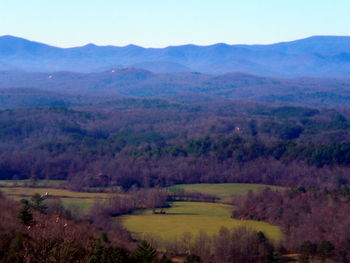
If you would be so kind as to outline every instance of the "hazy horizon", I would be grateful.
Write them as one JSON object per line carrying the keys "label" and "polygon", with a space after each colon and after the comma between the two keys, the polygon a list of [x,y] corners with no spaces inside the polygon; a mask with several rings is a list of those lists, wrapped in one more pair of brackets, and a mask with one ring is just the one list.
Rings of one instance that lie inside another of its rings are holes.
{"label": "hazy horizon", "polygon": [[238,44],[267,44],[291,41],[317,35],[333,35],[346,36],[350,35],[350,30],[348,26],[350,19],[346,11],[350,9],[350,2],[344,0],[328,1],[321,1],[311,0],[306,2],[301,0],[291,1],[285,1],[271,0],[262,2],[258,0],[242,1],[235,1],[223,0],[219,2],[208,0],[201,1],[197,0],[181,1],[169,0],[131,1],[86,1],[78,0],[73,2],[65,0],[57,1],[33,0],[26,3],[19,0],[3,0],[0,12],[1,20],[0,35],[12,35],[59,47],[71,47],[82,46],[88,43],[99,45],[125,46],[131,44],[146,47],[158,48],[188,44],[201,45],[209,45],[217,43]]}
{"label": "hazy horizon", "polygon": [[66,46],[68,47],[63,46],[53,45],[46,42],[39,41],[35,39],[30,39],[20,36],[7,34],[5,35],[0,35],[0,38],[6,37],[10,37],[27,40],[29,41],[47,45],[58,48],[74,48],[83,47],[89,45],[94,45],[99,47],[110,46],[116,47],[137,46],[143,48],[157,49],[161,49],[169,47],[180,46],[184,46],[191,45],[203,47],[216,45],[223,44],[232,46],[237,45],[258,46],[271,45],[290,42],[317,37],[350,37],[350,35],[312,35],[304,37],[305,38],[294,39],[286,41],[280,41],[268,43],[233,43],[221,42],[217,42],[206,44],[197,44],[189,42],[187,43],[176,45],[161,46],[157,47],[137,45],[138,44],[131,43],[124,45],[105,44],[101,45],[95,43],[94,41],[81,44],[82,45],[70,46]]}

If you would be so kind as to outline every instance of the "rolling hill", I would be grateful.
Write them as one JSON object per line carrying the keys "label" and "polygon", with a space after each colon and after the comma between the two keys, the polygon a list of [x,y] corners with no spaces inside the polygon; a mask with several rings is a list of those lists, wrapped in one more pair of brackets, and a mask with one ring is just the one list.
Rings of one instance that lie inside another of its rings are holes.
{"label": "rolling hill", "polygon": [[51,73],[35,73],[16,71],[0,72],[0,100],[3,108],[35,106],[74,105],[105,101],[115,98],[125,97],[146,98],[153,97],[165,99],[183,103],[192,103],[227,100],[245,100],[274,103],[286,103],[313,106],[347,106],[350,102],[350,79],[331,78],[327,79],[315,78],[295,78],[289,79],[258,76],[242,73],[230,73],[219,75],[204,74],[196,72],[156,73],[141,69],[126,68],[94,73],[57,72]]}

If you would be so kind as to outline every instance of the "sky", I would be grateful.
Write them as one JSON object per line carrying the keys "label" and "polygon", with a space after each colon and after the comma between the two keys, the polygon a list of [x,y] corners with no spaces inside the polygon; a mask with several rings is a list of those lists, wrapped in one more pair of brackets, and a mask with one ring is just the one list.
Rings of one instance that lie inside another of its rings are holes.
{"label": "sky", "polygon": [[163,47],[173,45],[191,44],[206,45],[217,43],[240,44],[264,44],[295,40],[315,35],[350,35],[350,0],[0,0],[0,35],[12,35],[56,46],[65,47],[81,46],[90,43],[121,46],[132,44],[148,47]]}

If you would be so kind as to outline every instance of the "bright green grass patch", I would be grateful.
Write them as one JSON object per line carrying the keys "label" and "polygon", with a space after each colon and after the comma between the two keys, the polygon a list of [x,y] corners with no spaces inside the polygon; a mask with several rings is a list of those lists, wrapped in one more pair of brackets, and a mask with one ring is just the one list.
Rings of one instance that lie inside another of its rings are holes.
{"label": "bright green grass patch", "polygon": [[276,186],[257,184],[249,184],[227,183],[222,184],[185,184],[175,185],[167,188],[172,191],[181,190],[197,192],[219,196],[220,198],[224,198],[229,197],[232,195],[244,195],[251,191],[256,191],[268,188],[276,190],[284,190],[287,188],[283,187]]}
{"label": "bright green grass patch", "polygon": [[[61,201],[64,208],[68,210],[74,211],[81,214],[85,214],[88,213],[95,203],[101,201],[101,199],[85,198],[60,198]],[[53,199],[51,199],[46,200],[49,201]]]}
{"label": "bright green grass patch", "polygon": [[279,242],[281,238],[281,232],[279,227],[271,225],[267,223],[250,220],[245,220],[243,221],[230,218],[230,217],[233,206],[215,203],[189,202],[173,202],[171,208],[165,209],[166,215],[154,214],[149,210],[138,211],[131,215],[123,216],[121,218],[124,226],[133,233],[135,238],[141,239],[145,236],[153,235],[158,236],[165,240],[174,240],[181,237],[184,232],[189,232],[195,235],[202,231],[204,231],[209,234],[216,234],[222,226],[229,228],[241,227],[245,227],[264,232],[269,238],[275,242]]}

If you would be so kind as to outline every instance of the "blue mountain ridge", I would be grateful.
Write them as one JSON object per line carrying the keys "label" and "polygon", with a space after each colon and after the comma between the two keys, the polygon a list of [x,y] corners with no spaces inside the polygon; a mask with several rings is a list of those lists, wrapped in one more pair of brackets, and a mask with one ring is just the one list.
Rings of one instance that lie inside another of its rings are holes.
{"label": "blue mountain ridge", "polygon": [[130,45],[122,47],[112,46],[100,46],[89,44],[81,47],[67,48],[60,48],[12,36],[1,36],[0,41],[0,71],[14,70],[36,72],[70,71],[77,72],[96,72],[116,68],[123,68],[130,67],[148,70],[159,73],[174,72],[199,72],[213,74],[222,74],[230,72],[242,72],[251,74],[278,77],[350,77],[350,36],[316,36],[294,41],[267,45],[230,45],[222,43],[208,46],[187,45],[177,46],[171,46],[164,48],[145,48],[134,45]]}

